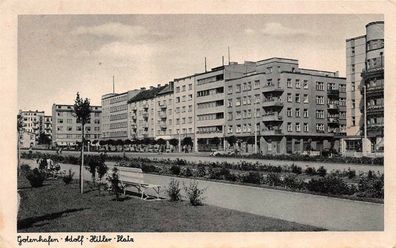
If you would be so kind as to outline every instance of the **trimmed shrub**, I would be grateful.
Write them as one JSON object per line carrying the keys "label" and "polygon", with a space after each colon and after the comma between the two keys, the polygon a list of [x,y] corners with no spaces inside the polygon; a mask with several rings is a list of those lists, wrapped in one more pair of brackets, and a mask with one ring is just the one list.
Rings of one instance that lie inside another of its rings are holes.
{"label": "trimmed shrub", "polygon": [[266,184],[270,185],[271,186],[281,186],[282,184],[282,182],[280,178],[279,174],[275,173],[269,173],[266,178]]}
{"label": "trimmed shrub", "polygon": [[350,170],[352,169],[348,168],[347,175],[349,179],[352,179],[356,177],[356,171],[354,170]]}
{"label": "trimmed shrub", "polygon": [[185,171],[184,169],[182,174],[186,177],[190,177],[193,176],[192,170],[188,167],[186,169],[185,167]]}
{"label": "trimmed shrub", "polygon": [[170,181],[167,191],[167,193],[170,199],[170,201],[179,201],[181,198],[180,190],[181,192],[181,190],[179,186],[179,181],[176,180],[172,178]]}
{"label": "trimmed shrub", "polygon": [[307,167],[305,170],[305,174],[309,175],[313,176],[311,175],[316,175],[316,169],[312,167]]}
{"label": "trimmed shrub", "polygon": [[322,178],[316,179],[312,179],[306,186],[309,191],[318,192],[327,194],[340,195],[350,195],[355,193],[352,188],[348,187],[348,185],[340,178],[332,176],[328,176]]}
{"label": "trimmed shrub", "polygon": [[188,199],[189,199],[191,205],[196,206],[202,205],[204,203],[202,202],[204,198],[203,195],[205,193],[206,189],[202,189],[198,188],[198,182],[194,180],[190,183],[189,187],[184,186],[184,190]]}
{"label": "trimmed shrub", "polygon": [[151,164],[142,163],[141,166],[141,168],[144,173],[159,172],[159,168],[158,168],[155,166]]}
{"label": "trimmed shrub", "polygon": [[302,172],[302,168],[293,164],[291,166],[291,172],[297,174],[301,174]]}
{"label": "trimmed shrub", "polygon": [[242,182],[256,184],[260,184],[261,182],[261,176],[259,172],[250,172],[247,174],[242,176]]}
{"label": "trimmed shrub", "polygon": [[69,169],[69,171],[68,175],[65,175],[62,179],[65,184],[70,184],[72,180],[75,173],[70,170],[72,169]]}
{"label": "trimmed shrub", "polygon": [[322,165],[319,169],[318,167],[317,174],[322,177],[326,176],[327,172],[327,171]]}
{"label": "trimmed shrub", "polygon": [[34,168],[34,169],[28,172],[26,176],[26,177],[29,181],[32,187],[40,187],[42,186],[44,181],[46,177],[46,176],[45,172],[41,171],[37,168]]}
{"label": "trimmed shrub", "polygon": [[200,177],[204,177],[206,174],[206,170],[205,166],[201,165],[198,165],[197,172],[197,176]]}
{"label": "trimmed shrub", "polygon": [[181,166],[176,165],[172,165],[174,166],[171,166],[170,170],[172,174],[177,175],[179,175],[181,170],[180,167]]}

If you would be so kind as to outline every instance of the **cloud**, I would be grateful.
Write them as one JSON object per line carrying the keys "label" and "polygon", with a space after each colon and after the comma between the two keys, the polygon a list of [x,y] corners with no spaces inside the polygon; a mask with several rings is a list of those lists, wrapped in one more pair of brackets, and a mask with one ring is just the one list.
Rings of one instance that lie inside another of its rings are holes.
{"label": "cloud", "polygon": [[141,40],[166,38],[167,35],[157,32],[153,32],[142,26],[137,25],[131,26],[133,25],[126,25],[121,23],[115,22],[108,23],[96,26],[82,26],[78,27],[71,31],[71,35],[90,35],[98,37],[110,37],[118,39],[127,40]]}
{"label": "cloud", "polygon": [[132,44],[125,42],[113,42],[104,45],[97,50],[92,52],[91,54],[96,57],[115,58],[122,58],[120,59],[126,58],[134,60],[144,60],[144,58],[151,58],[158,52],[156,48],[147,44]]}
{"label": "cloud", "polygon": [[271,36],[280,38],[284,38],[300,36],[313,36],[314,34],[307,30],[295,28],[292,28],[286,27],[279,23],[269,23],[265,24],[264,28],[260,30],[260,33],[265,35],[267,36]]}

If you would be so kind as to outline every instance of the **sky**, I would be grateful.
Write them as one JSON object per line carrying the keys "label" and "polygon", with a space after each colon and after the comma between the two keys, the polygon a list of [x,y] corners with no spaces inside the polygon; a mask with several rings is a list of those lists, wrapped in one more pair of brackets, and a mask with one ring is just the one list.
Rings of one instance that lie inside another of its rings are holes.
{"label": "sky", "polygon": [[100,105],[102,95],[112,92],[112,79],[114,74],[116,94],[132,89],[167,83],[175,79],[204,71],[204,61],[207,57],[207,67],[211,68],[221,65],[223,55],[227,63],[227,47],[230,46],[230,60],[234,62],[255,61],[273,57],[298,58],[300,67],[314,69],[340,72],[340,76],[345,76],[345,40],[365,34],[365,25],[372,21],[383,20],[383,15],[366,15],[45,15],[28,15],[18,16],[18,108],[24,110],[43,110],[50,116],[52,103],[65,104],[73,104],[77,90],[84,97],[90,98],[91,105]]}

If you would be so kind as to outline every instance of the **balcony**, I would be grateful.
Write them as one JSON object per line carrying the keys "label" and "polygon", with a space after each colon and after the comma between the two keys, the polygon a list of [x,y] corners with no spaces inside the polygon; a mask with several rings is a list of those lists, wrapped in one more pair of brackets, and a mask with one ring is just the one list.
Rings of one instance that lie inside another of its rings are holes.
{"label": "balcony", "polygon": [[273,85],[267,85],[269,86],[264,86],[262,90],[263,93],[273,92],[277,92],[281,93],[285,92],[283,91],[285,90],[277,86]]}
{"label": "balcony", "polygon": [[165,119],[167,118],[167,116],[166,112],[161,111],[159,114],[160,118]]}
{"label": "balcony", "polygon": [[[368,96],[373,96],[377,95],[382,96],[384,93],[384,85],[382,82],[381,84],[371,85],[373,86],[368,85],[366,89],[366,92]],[[362,94],[363,92],[363,87],[362,89]]]}
{"label": "balcony", "polygon": [[262,105],[263,108],[268,107],[283,107],[283,102],[278,98],[273,98],[269,99],[264,99],[264,100],[261,105]]}
{"label": "balcony", "polygon": [[339,125],[339,118],[329,117],[328,120],[328,124],[331,125]]}
{"label": "balcony", "polygon": [[271,122],[282,121],[282,116],[277,112],[273,112],[271,113],[267,113],[262,116],[262,121],[265,122]]}
{"label": "balcony", "polygon": [[383,113],[384,111],[384,106],[382,105],[370,105],[372,106],[367,106],[367,112],[368,114]]}
{"label": "balcony", "polygon": [[335,103],[330,103],[327,105],[328,109],[329,110],[338,111],[339,109],[339,105]]}
{"label": "balcony", "polygon": [[166,129],[167,127],[167,126],[166,122],[160,122],[159,125],[161,129]]}
{"label": "balcony", "polygon": [[339,95],[339,90],[335,89],[328,89],[327,92],[328,97],[337,97],[338,99]]}
{"label": "balcony", "polygon": [[278,135],[282,135],[282,130],[280,129],[274,129],[270,130],[262,130],[261,134],[265,136]]}

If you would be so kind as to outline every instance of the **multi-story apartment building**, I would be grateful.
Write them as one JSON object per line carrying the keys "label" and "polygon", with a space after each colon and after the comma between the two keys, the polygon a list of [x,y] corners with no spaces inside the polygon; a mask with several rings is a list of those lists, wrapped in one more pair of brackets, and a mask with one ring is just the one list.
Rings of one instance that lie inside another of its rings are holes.
{"label": "multi-story apartment building", "polygon": [[383,152],[384,108],[384,21],[370,22],[366,26],[366,33],[367,34],[346,40],[346,66],[347,88],[347,138],[345,138],[345,153],[357,151],[361,151],[365,154],[372,152]]}
{"label": "multi-story apartment building", "polygon": [[173,137],[180,140],[180,141],[186,137],[190,137],[194,142],[195,138],[195,123],[194,119],[195,109],[195,75],[191,75],[182,78],[178,78],[174,80],[174,104],[173,127]]}
{"label": "multi-story apartment building", "polygon": [[[320,151],[326,149],[339,148],[339,139],[345,131],[346,125],[345,96],[345,78],[339,77],[337,72],[319,71],[300,68],[297,60],[280,58],[271,58],[256,62],[254,71],[235,78],[226,80],[226,91],[225,95],[226,107],[226,136],[235,136],[240,139],[257,137],[260,152],[266,154],[301,153],[312,150]],[[253,151],[253,144],[248,150]]]}
{"label": "multi-story apartment building", "polygon": [[212,145],[214,140],[220,140],[222,146],[224,143],[225,111],[225,96],[224,91],[225,85],[225,81],[234,78],[240,77],[254,68],[254,63],[246,62],[244,64],[230,63],[230,64],[214,68],[210,71],[195,75],[196,84],[195,85],[195,102],[196,106],[195,113],[195,129],[196,133],[195,138],[195,151],[206,150],[217,147]]}
{"label": "multi-story apartment building", "polygon": [[138,139],[149,138],[154,139],[156,134],[157,110],[160,107],[155,99],[158,93],[167,88],[167,85],[163,86],[159,85],[156,87],[151,86],[149,89],[141,88],[139,93],[130,99],[128,101],[128,138],[132,140]]}
{"label": "multi-story apartment building", "polygon": [[118,94],[114,93],[110,93],[102,96],[101,102],[102,106],[101,123],[102,136],[101,137],[102,140],[109,140],[111,139],[116,140],[120,139],[123,140],[128,139],[128,100],[135,96],[139,93],[139,90],[132,90],[122,93]]}
{"label": "multi-story apartment building", "polygon": [[[77,142],[81,142],[81,123],[78,123],[76,118],[74,114],[73,105],[53,104],[52,109],[52,141],[54,146],[75,146]],[[101,125],[100,123],[102,110],[101,106],[91,106],[91,113],[90,120],[85,126],[85,139],[89,141],[99,140],[101,133]]]}
{"label": "multi-story apartment building", "polygon": [[174,82],[169,82],[163,89],[156,94],[155,99],[156,103],[155,110],[156,117],[155,118],[156,123],[155,128],[155,138],[157,139],[161,138],[165,140],[168,140],[172,138],[173,130],[172,128],[173,124],[173,110],[174,94],[173,96],[174,88]]}
{"label": "multi-story apartment building", "polygon": [[[26,137],[29,136],[30,141],[25,143],[29,143],[29,145],[34,146],[38,144],[38,140],[41,133],[46,133],[47,135],[47,131],[45,123],[45,115],[44,111],[37,111],[39,110],[31,111],[32,110],[24,111],[20,110],[19,113],[22,119],[23,123],[23,132],[26,132]],[[31,138],[33,134],[34,138]]]}

